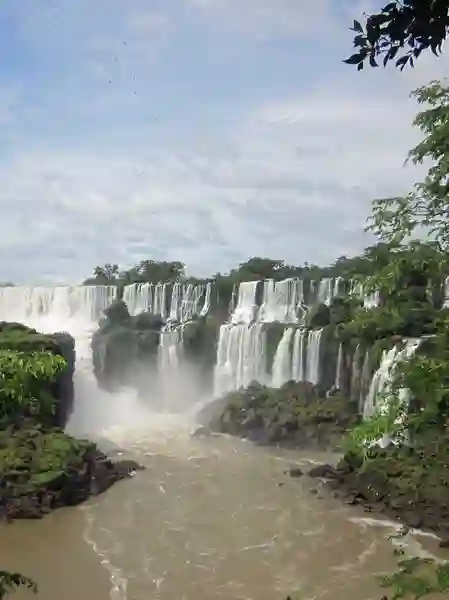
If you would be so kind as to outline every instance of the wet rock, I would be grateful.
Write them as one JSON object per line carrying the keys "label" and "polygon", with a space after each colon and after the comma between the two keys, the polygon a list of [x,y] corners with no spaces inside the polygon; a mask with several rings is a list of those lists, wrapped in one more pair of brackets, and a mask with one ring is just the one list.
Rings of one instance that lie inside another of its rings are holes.
{"label": "wet rock", "polygon": [[19,518],[34,519],[39,518],[60,507],[77,505],[92,496],[102,493],[118,481],[130,477],[143,467],[132,460],[112,461],[96,448],[94,444],[85,440],[76,440],[58,430],[45,431],[36,426],[32,426],[12,433],[4,432],[0,435],[0,447],[4,450],[0,455],[0,516],[8,521]]}
{"label": "wet rock", "polygon": [[324,464],[322,465],[318,465],[313,467],[308,471],[307,476],[314,478],[323,478],[330,479],[337,478],[338,474],[335,468],[328,464]]}
{"label": "wet rock", "polygon": [[445,549],[449,549],[449,537],[445,537],[440,540],[439,545],[440,547]]}
{"label": "wet rock", "polygon": [[298,467],[291,467],[288,472],[291,477],[296,477],[294,478],[300,477],[304,475],[303,471]]}
{"label": "wet rock", "polygon": [[306,382],[289,382],[276,389],[253,383],[247,389],[232,393],[209,404],[199,415],[200,422],[211,430],[241,437],[260,445],[275,445],[288,448],[338,449],[346,432],[358,419],[356,406],[338,392],[332,398],[326,398],[325,390]]}
{"label": "wet rock", "polygon": [[447,492],[449,481],[449,443],[444,442],[440,437],[437,444],[416,445],[415,447],[399,447],[391,446],[386,449],[373,449],[365,462],[354,456],[346,456],[338,463],[334,476],[327,466],[322,466],[311,474],[331,480],[324,484],[345,503],[360,504],[368,512],[381,512],[393,519],[397,519],[410,528],[420,528],[433,531],[442,537],[445,544],[449,544],[449,496]]}

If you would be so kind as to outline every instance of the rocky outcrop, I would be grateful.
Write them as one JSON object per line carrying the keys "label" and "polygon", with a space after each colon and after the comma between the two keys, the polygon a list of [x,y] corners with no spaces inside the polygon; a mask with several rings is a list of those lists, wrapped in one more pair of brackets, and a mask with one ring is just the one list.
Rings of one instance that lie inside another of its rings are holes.
{"label": "rocky outcrop", "polygon": [[92,349],[94,373],[99,385],[104,389],[111,391],[122,385],[131,385],[136,381],[142,381],[142,373],[147,375],[152,366],[156,365],[157,355],[163,322],[160,317],[144,313],[134,317],[130,315],[124,301],[118,301],[105,310],[105,316],[100,322],[99,327],[93,336],[91,344]]}
{"label": "rocky outcrop", "polygon": [[352,455],[346,455],[335,468],[330,465],[321,465],[313,468],[307,475],[328,479],[328,485],[345,503],[362,505],[367,511],[383,513],[394,519],[398,519],[409,527],[426,529],[438,533],[443,539],[443,544],[449,540],[449,497],[448,493],[449,477],[449,439],[440,439],[426,445],[413,448],[390,446],[385,449],[377,448],[370,451],[369,459],[364,461],[360,458]]}
{"label": "rocky outcrop", "polygon": [[90,442],[83,440],[77,440],[57,430],[47,431],[33,424],[17,429],[11,428],[0,433],[0,516],[8,520],[20,518],[39,518],[59,507],[79,504],[91,496],[100,494],[116,482],[129,476],[143,467],[132,461],[112,462]]}
{"label": "rocky outcrop", "polygon": [[279,388],[270,388],[257,384],[253,384],[245,390],[232,393],[206,406],[199,415],[199,420],[202,425],[202,431],[220,432],[246,438],[259,444],[274,444],[288,447],[303,448],[338,449],[345,433],[357,421],[356,406],[340,395],[329,397],[317,387],[307,383],[290,382]]}
{"label": "rocky outcrop", "polygon": [[0,322],[0,349],[11,350],[27,353],[42,351],[49,351],[64,358],[66,362],[66,367],[51,386],[50,393],[56,399],[54,416],[47,425],[51,427],[64,427],[73,408],[74,392],[73,376],[75,367],[75,340],[70,334],[63,332],[52,334],[43,334],[20,323]]}
{"label": "rocky outcrop", "polygon": [[144,392],[152,382],[156,373],[161,336],[174,336],[174,340],[181,340],[182,344],[184,359],[195,366],[203,379],[209,378],[208,384],[210,388],[216,353],[216,346],[220,321],[214,317],[194,317],[185,323],[172,324],[173,330],[164,330],[165,323],[159,316],[144,312],[136,316],[131,316],[124,302],[120,300],[107,309],[98,329],[93,335],[92,344],[94,373],[100,386],[104,389],[111,391],[118,387],[125,385]]}

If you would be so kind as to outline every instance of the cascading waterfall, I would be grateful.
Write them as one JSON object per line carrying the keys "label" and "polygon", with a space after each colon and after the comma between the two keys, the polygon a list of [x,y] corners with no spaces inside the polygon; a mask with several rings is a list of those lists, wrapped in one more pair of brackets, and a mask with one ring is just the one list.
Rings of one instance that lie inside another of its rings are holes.
{"label": "cascading waterfall", "polygon": [[304,381],[305,373],[304,369],[306,352],[306,331],[302,328],[297,328],[294,335],[293,347],[291,371],[293,380],[300,382]]}
{"label": "cascading waterfall", "polygon": [[247,282],[242,282],[239,287],[237,304],[231,316],[231,322],[234,324],[244,323],[249,324],[256,319],[258,309],[256,296],[257,294],[258,281],[251,281]]}
{"label": "cascading waterfall", "polygon": [[260,321],[269,322],[296,323],[298,318],[298,304],[303,300],[303,290],[299,288],[299,280],[289,279],[281,281],[267,280],[263,282],[263,302],[259,310],[258,317]]}
{"label": "cascading waterfall", "polygon": [[214,378],[214,397],[219,397],[231,391],[246,387],[253,381],[265,383],[267,378],[266,369],[266,337],[263,324],[256,322],[249,324],[240,323],[236,325],[224,324],[220,328],[216,364]]}
{"label": "cascading waterfall", "polygon": [[343,389],[342,388],[343,364],[343,362],[344,356],[342,344],[340,342],[338,350],[336,370],[335,383],[335,388],[339,390]]}
{"label": "cascading waterfall", "polygon": [[365,350],[364,358],[361,372],[359,392],[359,401],[358,403],[359,411],[363,413],[364,406],[366,397],[369,392],[369,390],[372,380],[371,358],[369,350]]}
{"label": "cascading waterfall", "polygon": [[281,387],[283,384],[292,379],[292,361],[291,344],[293,335],[296,331],[292,328],[287,328],[284,332],[275,354],[273,363],[272,378],[272,387]]}
{"label": "cascading waterfall", "polygon": [[329,278],[324,278],[319,282],[318,293],[318,303],[323,304],[329,306],[333,296],[334,288],[333,280]]}
{"label": "cascading waterfall", "polygon": [[[409,360],[415,353],[419,347],[422,340],[419,338],[410,338],[405,341],[404,347],[400,349],[396,346],[387,351],[383,352],[381,362],[371,381],[370,387],[363,406],[363,414],[364,418],[368,418],[374,415],[378,410],[381,414],[388,409],[389,402],[391,401],[391,385],[395,370],[400,362]],[[399,389],[399,399],[401,406],[406,407],[409,401],[409,390],[405,389]],[[389,436],[385,435],[382,439],[378,440],[379,445],[384,446],[388,444],[391,440]]]}
{"label": "cascading waterfall", "polygon": [[[105,410],[111,412],[109,403],[100,401],[106,394],[99,391],[92,370],[90,342],[103,311],[117,299],[117,288],[113,286],[71,286],[49,287],[18,287],[0,287],[0,320],[20,322],[44,333],[54,333],[60,331],[66,331],[74,337],[76,354],[75,389],[75,400],[74,413],[69,417],[68,429],[87,434],[88,426],[87,417],[98,424],[104,421]],[[75,414],[80,406],[88,415]]]}
{"label": "cascading waterfall", "polygon": [[316,385],[320,382],[320,354],[321,340],[323,329],[309,331],[308,335],[307,344],[306,369],[306,380]]}

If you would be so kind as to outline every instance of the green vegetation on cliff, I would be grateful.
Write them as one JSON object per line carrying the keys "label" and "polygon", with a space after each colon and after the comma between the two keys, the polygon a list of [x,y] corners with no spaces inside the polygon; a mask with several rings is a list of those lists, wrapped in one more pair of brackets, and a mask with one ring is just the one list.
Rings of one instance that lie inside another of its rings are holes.
{"label": "green vegetation on cliff", "polygon": [[209,405],[200,414],[199,419],[208,429],[247,438],[260,444],[275,444],[283,446],[329,449],[339,449],[343,437],[357,420],[357,407],[339,394],[329,397],[312,384],[304,383],[288,382],[280,388],[270,388],[256,383],[252,384],[246,389],[231,393]]}

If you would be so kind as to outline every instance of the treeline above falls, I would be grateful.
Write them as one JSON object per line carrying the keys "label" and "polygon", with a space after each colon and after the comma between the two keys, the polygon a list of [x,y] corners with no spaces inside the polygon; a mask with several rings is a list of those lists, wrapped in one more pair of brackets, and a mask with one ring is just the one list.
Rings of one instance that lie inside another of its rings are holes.
{"label": "treeline above falls", "polygon": [[[338,392],[359,405],[361,411],[372,412],[376,396],[388,377],[388,369],[401,356],[408,355],[407,344],[416,351],[414,340],[426,337],[428,346],[438,318],[447,310],[449,302],[449,278],[441,277],[439,282],[429,282],[423,274],[409,269],[392,293],[366,286],[360,280],[340,277],[324,277],[318,280],[296,278],[255,280],[234,284],[226,294],[218,282],[191,283],[185,282],[136,283],[125,285],[93,285],[50,287],[30,287],[8,286],[0,288],[0,319],[25,323],[42,331],[67,330],[77,339],[77,358],[92,359],[94,373],[100,386],[111,392],[123,386],[135,387],[143,397],[150,391],[160,397],[162,407],[178,395],[220,396],[255,382],[278,388],[290,380],[308,382],[324,394],[331,395]],[[195,382],[189,392],[187,382]]]}

